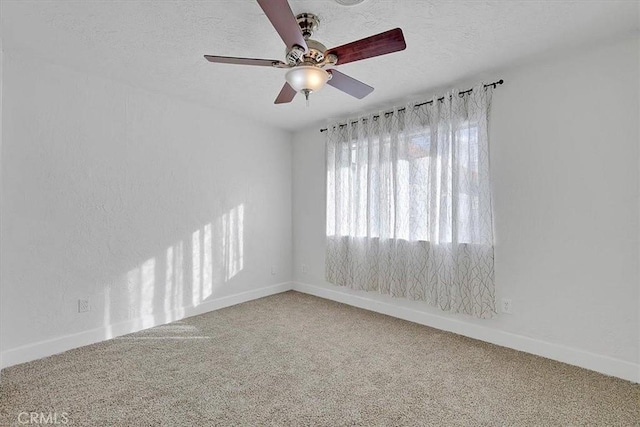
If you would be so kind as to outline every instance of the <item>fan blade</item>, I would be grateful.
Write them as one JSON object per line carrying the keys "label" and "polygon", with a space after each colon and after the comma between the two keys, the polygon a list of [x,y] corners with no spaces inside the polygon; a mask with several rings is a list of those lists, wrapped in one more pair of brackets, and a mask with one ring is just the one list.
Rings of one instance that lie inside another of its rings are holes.
{"label": "fan blade", "polygon": [[308,52],[308,47],[297,21],[291,9],[287,0],[256,0],[288,48],[292,48],[297,45],[304,49],[305,53]]}
{"label": "fan blade", "polygon": [[327,70],[333,77],[326,83],[342,91],[359,99],[364,98],[374,90],[374,88],[363,83],[345,74],[333,69]]}
{"label": "fan blade", "polygon": [[399,27],[382,33],[327,50],[325,57],[330,54],[335,54],[338,58],[336,65],[340,65],[377,56],[379,56],[406,49],[406,45],[402,31]]}
{"label": "fan blade", "polygon": [[276,67],[281,66],[287,66],[284,62],[277,60],[261,59],[220,56],[204,55],[207,60],[211,62],[218,63],[234,64],[243,65],[266,66]]}
{"label": "fan blade", "polygon": [[297,92],[288,84],[290,83],[285,83],[279,94],[274,102],[274,104],[278,104],[287,103],[291,102],[294,98]]}

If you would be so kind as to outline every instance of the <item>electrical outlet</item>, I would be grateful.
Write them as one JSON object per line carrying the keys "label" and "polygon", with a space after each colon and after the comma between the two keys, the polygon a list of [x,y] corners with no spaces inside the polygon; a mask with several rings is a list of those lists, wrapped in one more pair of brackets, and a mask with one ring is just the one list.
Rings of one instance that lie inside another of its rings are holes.
{"label": "electrical outlet", "polygon": [[78,313],[80,313],[89,312],[91,308],[89,299],[79,299],[78,302]]}
{"label": "electrical outlet", "polygon": [[273,265],[271,267],[271,275],[276,275],[276,267],[277,266]]}
{"label": "electrical outlet", "polygon": [[501,303],[501,309],[502,313],[507,314],[512,314],[512,300],[508,298],[502,298]]}
{"label": "electrical outlet", "polygon": [[304,274],[308,273],[307,272],[307,266],[306,264],[302,264],[301,267],[301,272]]}

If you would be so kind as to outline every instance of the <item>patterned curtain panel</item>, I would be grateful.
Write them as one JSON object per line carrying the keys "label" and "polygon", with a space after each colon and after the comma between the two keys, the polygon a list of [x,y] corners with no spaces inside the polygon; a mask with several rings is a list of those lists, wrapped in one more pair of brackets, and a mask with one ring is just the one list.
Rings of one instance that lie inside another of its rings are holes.
{"label": "patterned curtain panel", "polygon": [[326,275],[329,282],[354,289],[372,291],[423,301],[447,311],[463,313],[482,318],[490,318],[495,314],[494,257],[487,129],[492,89],[480,85],[465,95],[455,91],[424,105],[410,104],[386,114],[371,115],[329,126],[326,145],[327,183],[327,242]]}

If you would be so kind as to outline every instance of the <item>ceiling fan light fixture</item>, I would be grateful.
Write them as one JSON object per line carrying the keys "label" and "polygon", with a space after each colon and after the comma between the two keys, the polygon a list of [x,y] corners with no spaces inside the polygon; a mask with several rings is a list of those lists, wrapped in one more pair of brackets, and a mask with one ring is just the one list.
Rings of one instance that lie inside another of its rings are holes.
{"label": "ceiling fan light fixture", "polygon": [[[286,45],[287,63],[279,60],[225,56],[205,55],[205,59],[212,63],[247,65],[290,69],[285,75],[286,81],[273,104],[283,104],[292,102],[298,92],[303,94],[308,102],[309,94],[319,90],[328,82],[331,86],[358,99],[362,99],[373,91],[373,87],[337,71],[332,67],[400,51],[407,47],[401,28],[396,28],[329,49],[319,42],[310,38],[319,25],[319,18],[311,13],[293,14],[288,0],[256,0],[258,4]],[[365,0],[334,0],[345,6],[361,4]],[[323,70],[327,66],[331,66],[330,70]]]}
{"label": "ceiling fan light fixture", "polygon": [[298,66],[288,71],[285,76],[286,80],[293,89],[297,92],[301,92],[305,91],[316,92],[322,88],[330,78],[329,73],[323,69],[313,66]]}

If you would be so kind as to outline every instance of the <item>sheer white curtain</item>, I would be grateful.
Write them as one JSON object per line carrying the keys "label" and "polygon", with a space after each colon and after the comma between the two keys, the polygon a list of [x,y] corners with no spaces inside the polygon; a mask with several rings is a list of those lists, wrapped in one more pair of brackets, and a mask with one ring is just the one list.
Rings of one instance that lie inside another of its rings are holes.
{"label": "sheer white curtain", "polygon": [[327,133],[327,242],[326,275],[329,282],[359,290],[376,291],[393,296],[425,301],[442,309],[488,319],[495,314],[494,258],[487,127],[492,89],[480,85],[467,94],[452,91],[425,105],[410,104],[386,114],[371,115],[329,126]]}

